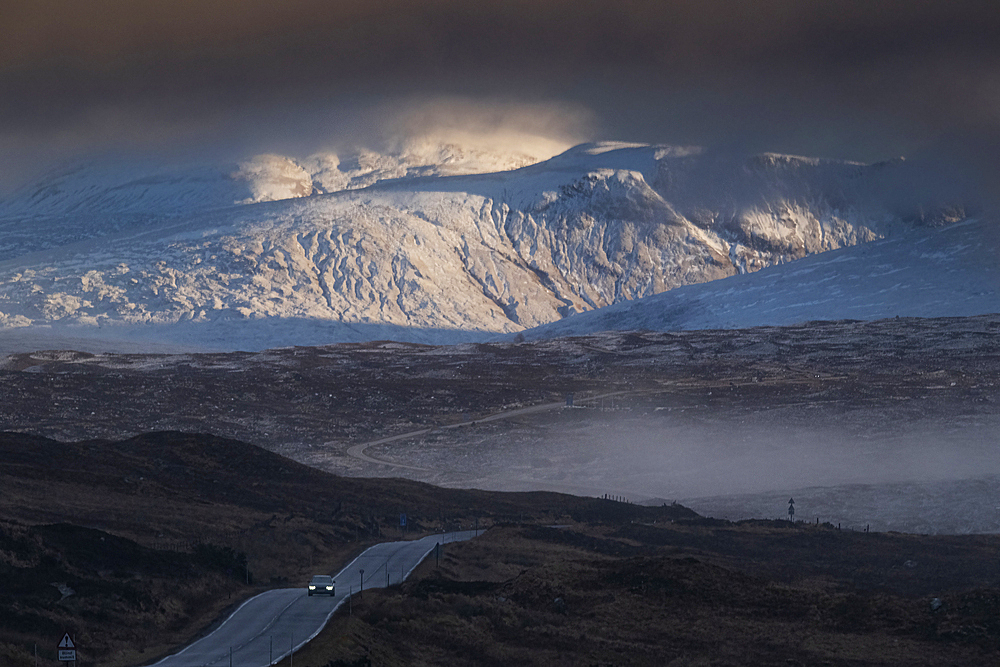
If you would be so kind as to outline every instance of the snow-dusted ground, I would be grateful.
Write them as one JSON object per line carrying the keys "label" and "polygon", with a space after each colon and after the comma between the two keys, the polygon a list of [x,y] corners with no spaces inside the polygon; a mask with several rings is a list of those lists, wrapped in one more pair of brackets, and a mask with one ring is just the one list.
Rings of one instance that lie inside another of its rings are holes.
{"label": "snow-dusted ground", "polygon": [[[447,343],[479,340],[560,320],[565,316],[799,259],[812,254],[903,233],[928,220],[913,207],[886,204],[883,195],[903,167],[895,163],[867,165],[774,155],[731,156],[675,147],[604,143],[582,145],[536,165],[537,156],[465,150],[455,146],[413,145],[397,154],[317,155],[301,161],[271,154],[225,168],[127,170],[120,167],[81,167],[56,174],[0,204],[0,298],[0,337],[9,349],[33,349],[58,339],[86,340],[93,349],[127,349],[143,343],[190,349],[245,349],[381,339]],[[761,309],[761,321],[775,321],[794,301]],[[962,214],[941,210],[933,222],[950,222]],[[962,279],[979,280],[970,269]]]}

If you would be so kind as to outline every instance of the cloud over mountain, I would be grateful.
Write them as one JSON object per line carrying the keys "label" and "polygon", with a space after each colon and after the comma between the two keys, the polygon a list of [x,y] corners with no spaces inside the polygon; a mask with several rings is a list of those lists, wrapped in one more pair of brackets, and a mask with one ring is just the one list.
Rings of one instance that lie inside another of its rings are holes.
{"label": "cloud over mountain", "polygon": [[930,151],[951,165],[971,165],[971,175],[993,168],[999,132],[995,100],[1000,59],[1000,18],[991,3],[885,1],[820,3],[774,0],[745,4],[714,0],[591,2],[509,0],[485,5],[454,0],[345,2],[176,2],[169,5],[108,0],[79,4],[43,0],[6,7],[0,38],[0,148],[17,159],[6,163],[7,179],[58,156],[96,150],[117,149],[295,153],[318,138],[357,144],[385,135],[397,110],[438,98],[471,100],[485,109],[498,103],[559,105],[593,114],[594,137],[618,137],[641,141],[731,147],[748,153],[768,150],[870,161]]}

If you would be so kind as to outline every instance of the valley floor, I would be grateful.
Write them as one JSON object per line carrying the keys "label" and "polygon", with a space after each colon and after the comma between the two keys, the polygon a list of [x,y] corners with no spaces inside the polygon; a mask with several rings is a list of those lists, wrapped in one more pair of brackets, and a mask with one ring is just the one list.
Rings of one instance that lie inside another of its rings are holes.
{"label": "valley floor", "polygon": [[[315,467],[348,476],[411,478],[445,486],[492,489],[550,489],[601,497],[607,494],[640,502],[684,501],[704,513],[731,518],[785,516],[788,496],[796,497],[799,516],[854,527],[921,532],[993,532],[998,531],[996,435],[1000,421],[1000,316],[841,322],[741,330],[668,333],[611,333],[551,341],[433,346],[385,342],[271,350],[258,353],[168,354],[104,354],[49,352],[10,355],[0,362],[0,428],[64,439],[115,438],[156,430],[205,432],[255,443]],[[415,431],[416,435],[365,447],[358,446]],[[523,408],[547,405],[549,409],[524,413]],[[574,407],[565,407],[567,395],[574,394]]]}

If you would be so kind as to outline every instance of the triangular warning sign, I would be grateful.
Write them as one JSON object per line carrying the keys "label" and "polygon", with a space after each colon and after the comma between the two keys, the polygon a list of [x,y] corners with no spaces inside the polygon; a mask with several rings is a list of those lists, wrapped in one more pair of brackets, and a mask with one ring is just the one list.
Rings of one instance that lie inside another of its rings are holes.
{"label": "triangular warning sign", "polygon": [[59,642],[58,647],[60,649],[71,649],[75,648],[75,644],[68,633],[65,633],[61,641]]}

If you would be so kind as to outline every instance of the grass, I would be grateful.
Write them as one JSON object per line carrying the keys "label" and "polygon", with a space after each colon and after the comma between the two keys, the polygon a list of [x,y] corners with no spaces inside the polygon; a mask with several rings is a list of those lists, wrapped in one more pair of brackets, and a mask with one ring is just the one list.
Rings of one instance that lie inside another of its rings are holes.
{"label": "grass", "polygon": [[341,479],[248,444],[212,436],[157,432],[128,440],[64,443],[18,434],[0,435],[0,666],[33,667],[36,643],[43,667],[56,667],[55,644],[65,631],[77,636],[82,660],[105,667],[148,664],[204,632],[231,607],[266,587],[300,585],[314,572],[332,572],[373,541],[398,538],[392,525],[405,510],[412,536],[478,523],[491,529],[474,541],[446,545],[439,563],[430,558],[401,586],[367,591],[294,658],[295,667],[362,665],[1000,665],[1000,536],[923,536],[840,531],[828,524],[703,519],[681,506],[648,507],[549,493],[508,494],[438,488],[409,480]]}
{"label": "grass", "polygon": [[[403,510],[407,513],[410,537],[474,524],[489,526],[517,517],[519,521],[549,523],[619,516],[645,519],[694,515],[684,508],[646,508],[549,493],[506,494],[442,489],[406,480],[346,479],[313,469],[249,444],[211,436],[176,433],[154,433],[122,441],[59,442],[20,434],[0,434],[0,641],[0,665],[34,666],[33,646],[39,645],[40,665],[56,667],[55,645],[65,631],[80,637],[82,660],[110,667],[148,663],[194,638],[231,606],[266,588],[302,585],[312,573],[336,571],[355,554],[376,541],[400,537],[392,527]],[[53,584],[64,584],[75,591],[65,598]]]}
{"label": "grass", "polygon": [[[391,665],[975,665],[1000,664],[1000,594],[995,583],[971,588],[968,574],[983,562],[984,548],[997,549],[997,538],[985,538],[978,544],[950,543],[950,561],[956,571],[951,577],[913,568],[913,582],[890,578],[877,584],[857,585],[855,567],[840,557],[851,552],[857,564],[891,559],[904,542],[914,559],[934,555],[942,546],[932,538],[870,534],[860,543],[853,535],[814,525],[779,523],[705,526],[676,524],[642,526],[645,540],[623,535],[635,524],[578,524],[563,529],[517,526],[497,527],[476,541],[450,545],[439,567],[427,561],[408,582],[355,602],[353,617],[340,613],[320,637],[293,659],[297,667],[327,667],[358,664]],[[762,551],[770,548],[772,562],[762,567],[751,550],[742,560],[731,553],[734,537]],[[804,566],[836,551],[821,575]],[[935,590],[943,605],[935,612],[930,605],[931,596],[918,589]]]}

